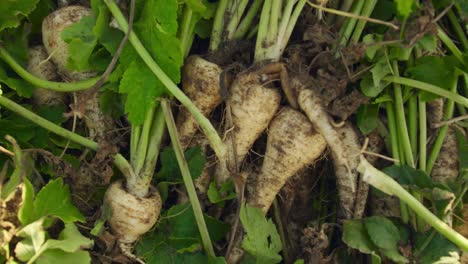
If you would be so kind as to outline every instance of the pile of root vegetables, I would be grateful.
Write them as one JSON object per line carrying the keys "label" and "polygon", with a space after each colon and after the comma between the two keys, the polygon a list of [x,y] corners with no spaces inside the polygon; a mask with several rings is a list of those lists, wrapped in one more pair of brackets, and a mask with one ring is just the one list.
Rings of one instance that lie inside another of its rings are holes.
{"label": "pile of root vegetables", "polygon": [[[179,263],[368,263],[430,263],[445,259],[451,263],[464,263],[468,249],[465,201],[468,151],[466,114],[468,110],[467,13],[465,1],[434,1],[334,0],[220,0],[216,1],[136,0],[125,1],[93,0],[89,1],[37,1],[38,8],[47,6],[48,12],[25,13],[17,25],[8,27],[23,34],[27,58],[23,60],[11,39],[14,33],[0,31],[1,118],[12,115],[48,132],[53,141],[39,150],[31,138],[5,141],[0,178],[0,226],[10,228],[0,236],[1,255],[7,264],[23,259],[18,242],[27,228],[21,225],[27,183],[33,182],[37,190],[56,177],[63,177],[70,187],[72,201],[87,219],[78,226],[82,235],[94,240],[94,246],[87,249],[88,262],[97,263]],[[44,176],[38,181],[25,171],[19,179],[9,170],[10,157],[16,171],[23,166]],[[62,118],[53,121],[41,116],[40,109],[61,109]],[[54,239],[62,227],[63,218],[57,217],[48,227]],[[30,26],[39,15],[41,26],[32,24],[33,32],[29,36],[18,28]],[[23,82],[32,87],[29,99],[21,91]],[[178,220],[189,209],[191,219]],[[17,209],[8,209],[11,203],[17,203]],[[18,153],[28,157],[19,162]]]}

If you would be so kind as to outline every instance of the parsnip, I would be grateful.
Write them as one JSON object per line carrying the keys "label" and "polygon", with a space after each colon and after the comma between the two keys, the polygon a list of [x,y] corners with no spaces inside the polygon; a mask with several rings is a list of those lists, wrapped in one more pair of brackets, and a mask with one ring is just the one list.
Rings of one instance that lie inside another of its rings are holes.
{"label": "parsnip", "polygon": [[253,192],[249,193],[247,202],[252,205],[260,208],[266,213],[270,207],[276,195],[289,178],[296,174],[300,170],[314,163],[317,158],[321,155],[326,147],[326,143],[324,137],[313,128],[312,125],[305,115],[289,107],[285,107],[272,121],[269,127],[266,151],[261,171],[255,180],[255,186]]}
{"label": "parsnip", "polygon": [[[91,71],[72,71],[67,68],[67,62],[69,55],[68,44],[61,39],[61,34],[65,28],[80,21],[84,17],[93,15],[92,9],[81,6],[69,6],[61,8],[50,14],[43,20],[42,27],[42,36],[44,45],[48,53],[52,60],[57,66],[59,73],[65,78],[76,81],[84,80],[97,75],[97,72]],[[85,124],[89,130],[89,134],[92,139],[100,142],[106,139],[108,135],[106,133],[114,127],[114,123],[111,117],[103,114],[99,106],[99,93],[95,93],[89,96],[86,91],[77,93],[77,100],[79,104],[84,104],[83,110]]]}
{"label": "parsnip", "polygon": [[339,128],[332,125],[331,118],[322,106],[320,98],[316,95],[314,91],[306,89],[300,92],[298,102],[300,106],[314,126],[325,138],[329,146],[332,153],[339,196],[342,212],[342,216],[346,219],[361,217],[364,211],[365,203],[367,199],[367,188],[365,183],[359,180],[357,169],[359,163],[360,143],[356,132],[352,126],[348,123]]}
{"label": "parsnip", "polygon": [[53,62],[57,65],[58,70],[61,75],[72,80],[84,80],[97,75],[97,73],[93,71],[88,71],[80,72],[68,70],[67,63],[69,55],[68,44],[62,40],[61,35],[63,30],[71,25],[80,21],[84,17],[93,16],[92,9],[81,6],[70,6],[61,8],[50,14],[43,20],[42,27],[42,37],[44,45]]}
{"label": "parsnip", "polygon": [[162,205],[162,201],[158,191],[154,188],[151,189],[146,197],[137,197],[127,192],[122,181],[116,181],[110,185],[106,192],[104,202],[112,209],[112,216],[108,222],[114,232],[122,244],[130,244],[134,242],[143,234],[149,231],[156,222],[159,217]]}
{"label": "parsnip", "polygon": [[[220,90],[220,77],[222,70],[219,66],[204,59],[198,56],[190,56],[186,62],[183,71],[182,87],[184,92],[206,117],[222,102]],[[187,148],[198,130],[198,124],[186,108],[182,107],[177,117],[176,123],[179,132],[180,140],[183,149]]]}
{"label": "parsnip", "polygon": [[[53,61],[48,60],[48,55],[44,47],[40,45],[29,47],[28,54],[28,61],[27,70],[34,75],[42,79],[51,81],[52,80],[56,80],[59,78],[56,67],[52,62]],[[36,106],[47,106],[64,105],[67,99],[67,94],[47,89],[38,88],[36,87],[33,93],[32,97],[33,101]]]}

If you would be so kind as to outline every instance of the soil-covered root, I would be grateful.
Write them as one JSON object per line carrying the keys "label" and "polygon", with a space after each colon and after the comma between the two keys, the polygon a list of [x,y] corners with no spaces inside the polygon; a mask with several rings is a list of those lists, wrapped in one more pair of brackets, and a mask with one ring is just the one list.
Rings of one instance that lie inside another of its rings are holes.
{"label": "soil-covered root", "polygon": [[[29,48],[28,53],[28,61],[27,70],[32,74],[42,79],[50,81],[55,80],[59,78],[56,67],[52,61],[48,60],[48,54],[44,47],[45,46],[38,45]],[[33,102],[35,106],[48,106],[65,105],[67,98],[67,94],[65,93],[55,91],[36,87],[32,95]]]}
{"label": "soil-covered root", "polygon": [[332,156],[335,169],[335,173],[339,195],[342,217],[346,219],[358,218],[363,215],[367,198],[368,187],[364,182],[359,180],[359,174],[356,169],[359,163],[359,155],[361,148],[356,130],[355,130],[348,121],[339,127],[333,124],[330,117],[322,105],[320,97],[312,90],[307,89],[300,92],[298,100],[300,106],[314,126],[324,137],[331,151]]}
{"label": "soil-covered root", "polygon": [[272,121],[269,128],[266,151],[261,170],[255,181],[254,191],[249,194],[247,202],[253,206],[261,208],[266,213],[270,207],[276,195],[284,185],[288,179],[304,168],[313,164],[326,148],[326,143],[324,137],[315,130],[305,115],[286,106]]}
{"label": "soil-covered root", "polygon": [[142,235],[150,230],[157,221],[159,217],[162,206],[162,201],[158,191],[154,187],[150,190],[146,197],[137,197],[127,192],[122,181],[116,181],[110,185],[106,192],[104,199],[104,203],[109,206],[112,211],[112,217],[107,221],[121,244],[132,244]]}
{"label": "soil-covered root", "polygon": [[[222,101],[220,90],[220,77],[222,70],[219,66],[204,59],[198,56],[192,56],[187,59],[183,70],[182,87],[184,92],[205,116],[208,116]],[[176,124],[179,132],[179,136],[181,144],[184,149],[188,146],[199,128],[198,124],[194,118],[186,108],[182,107],[177,117]]]}
{"label": "soil-covered root", "polygon": [[42,37],[44,45],[53,62],[57,65],[57,69],[61,75],[72,80],[82,80],[87,79],[96,75],[96,73],[92,71],[83,71],[81,72],[69,70],[67,66],[68,56],[69,58],[68,44],[62,40],[61,35],[65,28],[80,21],[84,17],[93,16],[92,9],[81,6],[69,6],[61,8],[50,14],[43,20],[42,27]]}
{"label": "soil-covered root", "polygon": [[[254,143],[267,127],[270,122],[273,118],[279,107],[281,99],[280,92],[275,88],[270,88],[262,84],[262,74],[247,72],[238,75],[231,86],[231,91],[230,98],[228,102],[232,119],[232,127],[228,129],[225,143],[229,150],[229,157],[228,166],[231,171],[238,171],[242,162]],[[218,166],[216,173],[216,180],[218,185],[227,180],[225,174],[221,173]]]}

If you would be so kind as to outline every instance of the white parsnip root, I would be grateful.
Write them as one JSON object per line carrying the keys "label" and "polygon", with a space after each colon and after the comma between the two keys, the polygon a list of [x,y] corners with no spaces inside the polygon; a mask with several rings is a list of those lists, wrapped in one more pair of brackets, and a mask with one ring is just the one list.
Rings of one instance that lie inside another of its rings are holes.
{"label": "white parsnip root", "polygon": [[92,9],[81,6],[69,6],[61,8],[50,14],[43,20],[42,27],[42,36],[43,42],[48,54],[50,55],[52,60],[56,65],[60,74],[72,80],[84,80],[96,76],[96,72],[92,71],[87,71],[81,72],[68,70],[67,63],[69,55],[68,44],[62,40],[61,35],[65,28],[80,21],[84,17],[93,16]]}
{"label": "white parsnip root", "polygon": [[130,244],[134,242],[142,235],[150,230],[154,225],[159,217],[162,205],[162,201],[158,191],[154,187],[150,190],[146,197],[140,198],[128,193],[122,181],[116,181],[109,186],[105,195],[104,202],[112,209],[112,216],[108,221],[109,224],[117,237],[122,244]]}
{"label": "white parsnip root", "polygon": [[[28,61],[27,70],[34,75],[42,79],[50,81],[56,80],[59,78],[56,67],[53,62],[49,60],[47,51],[45,50],[44,46],[38,45],[29,48],[28,53]],[[44,89],[36,87],[33,93],[32,97],[33,101],[36,106],[48,106],[63,105],[66,103],[67,95],[66,93],[59,92],[47,89]]]}
{"label": "white parsnip root", "polygon": [[[198,56],[191,56],[186,61],[183,71],[182,87],[184,92],[198,109],[207,117],[222,101],[222,98],[220,92],[220,77],[222,70],[219,66],[204,59]],[[198,124],[194,118],[186,108],[182,107],[177,117],[176,123],[178,130],[181,144],[183,149],[187,148],[190,144],[194,136],[199,129]]]}
{"label": "white parsnip root", "polygon": [[340,127],[333,125],[330,117],[323,107],[319,96],[312,90],[302,90],[299,95],[298,102],[300,106],[314,126],[324,137],[327,142],[332,153],[339,196],[342,212],[342,216],[346,219],[359,218],[363,215],[367,198],[368,186],[359,179],[359,174],[356,169],[359,163],[359,156],[361,149],[357,133],[349,123],[346,123]]}
{"label": "white parsnip root", "polygon": [[323,136],[315,130],[310,122],[305,115],[289,107],[285,107],[272,121],[269,127],[266,152],[261,171],[255,180],[255,186],[253,191],[249,194],[248,203],[256,207],[260,208],[266,213],[270,207],[276,195],[280,190],[289,178],[305,167],[312,165],[315,161],[323,152],[326,147],[326,142]]}
{"label": "white parsnip root", "polygon": [[[66,79],[77,81],[85,80],[98,74],[94,71],[76,71],[70,70],[67,66],[69,54],[69,45],[61,39],[61,35],[64,29],[78,22],[84,17],[93,16],[92,9],[81,6],[69,6],[61,8],[50,14],[43,20],[42,27],[42,36],[44,45],[50,57],[57,67],[59,74]],[[114,123],[111,117],[103,114],[99,106],[100,100],[98,92],[89,97],[85,91],[77,93],[78,102],[84,101],[83,113],[86,126],[88,129],[90,138],[100,142],[106,138],[108,131],[114,127]],[[79,100],[83,98],[87,100]]]}

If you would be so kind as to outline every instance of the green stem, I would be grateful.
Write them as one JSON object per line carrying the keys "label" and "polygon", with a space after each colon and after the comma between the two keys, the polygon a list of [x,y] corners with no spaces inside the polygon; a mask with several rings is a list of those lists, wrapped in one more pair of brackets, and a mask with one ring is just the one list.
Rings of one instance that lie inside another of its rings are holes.
{"label": "green stem", "polygon": [[26,70],[18,63],[15,60],[6,50],[5,48],[0,45],[0,58],[5,62],[21,77],[28,82],[32,84],[37,87],[45,89],[52,90],[60,92],[71,92],[85,90],[91,88],[101,77],[97,77],[78,82],[71,83],[57,82],[49,81],[41,79],[33,75]]}
{"label": "green stem", "polygon": [[296,24],[299,17],[304,7],[307,2],[307,0],[299,0],[299,1],[296,5],[293,12],[288,20],[287,27],[285,32],[284,35],[279,36],[278,41],[279,49],[277,56],[276,60],[279,60],[282,54],[288,43]]}
{"label": "green stem", "polygon": [[137,156],[137,149],[139,140],[141,133],[141,125],[137,126],[131,126],[130,145],[130,151],[131,163],[134,164],[135,164]]}
{"label": "green stem", "polygon": [[[225,161],[226,150],[222,140],[213,126],[210,122],[193,103],[177,86],[166,74],[153,59],[134,32],[132,31],[129,36],[129,40],[139,55],[148,67],[155,75],[172,95],[183,105],[187,108],[187,110],[191,113],[202,129],[205,135],[209,141],[212,148],[220,160]],[[106,4],[121,28],[125,33],[128,29],[127,21],[114,1],[115,0],[105,0]]]}
{"label": "green stem", "polygon": [[232,39],[241,20],[242,16],[249,1],[247,0],[238,0],[239,2],[237,8],[235,9],[233,14],[227,26],[226,31],[227,39]]}
{"label": "green stem", "polygon": [[220,45],[223,32],[224,21],[224,17],[228,2],[228,0],[220,0],[218,4],[217,10],[214,18],[212,32],[210,40],[210,43],[209,50],[213,52],[213,51],[217,50],[219,45]]}
{"label": "green stem", "polygon": [[[34,123],[43,128],[49,131],[65,138],[81,145],[95,151],[98,149],[98,143],[65,129],[36,114],[17,104],[4,96],[0,96],[0,105],[18,114]],[[136,176],[132,168],[126,159],[120,154],[116,154],[114,157],[114,163],[128,180],[134,180]]]}
{"label": "green stem", "polygon": [[418,114],[417,97],[418,96],[414,95],[409,98],[408,103],[408,124],[410,141],[412,153],[415,155],[417,153],[418,139]]}
{"label": "green stem", "polygon": [[193,34],[192,33],[192,24],[193,12],[191,8],[187,5],[186,4],[183,8],[183,17],[181,23],[180,29],[178,33],[178,37],[181,43],[182,55],[183,53],[185,58],[186,57],[188,53],[191,46]]}
{"label": "green stem", "polygon": [[266,37],[267,41],[267,45],[271,45],[271,47],[275,47],[274,46],[278,41],[278,22],[280,17],[280,13],[282,5],[282,1],[280,0],[269,0],[272,2],[269,20],[268,31],[268,33]]}
{"label": "green stem", "polygon": [[468,40],[466,36],[464,31],[458,22],[453,10],[449,10],[447,14],[449,20],[453,28],[465,51],[468,51]]}
{"label": "green stem", "polygon": [[[403,102],[402,91],[401,87],[398,83],[394,83],[395,110],[396,114],[396,119],[399,130],[399,136],[400,136],[404,153],[407,162],[411,167],[415,167],[415,165],[411,148],[410,138],[409,138],[407,125],[406,124],[405,111]],[[397,61],[392,61],[392,65],[394,73],[398,78],[399,75]]]}
{"label": "green stem", "polygon": [[390,195],[395,195],[402,200],[419,216],[438,231],[449,240],[451,241],[463,250],[468,251],[468,241],[465,237],[458,233],[441,220],[416,199],[393,179],[381,171],[372,166],[363,156],[362,158],[358,167],[358,171],[363,175],[363,180],[378,189]]}
{"label": "green stem", "polygon": [[168,101],[163,99],[161,103],[162,108],[171,140],[180,170],[183,177],[184,183],[191,203],[195,218],[200,234],[204,248],[208,256],[215,257],[215,254],[204,218],[202,210],[196,192],[189,169],[187,162],[185,159],[184,154],[182,148],[180,144],[178,132],[176,126],[172,112]]}
{"label": "green stem", "polygon": [[439,25],[438,28],[437,35],[439,38],[444,44],[452,53],[461,63],[464,63],[463,55],[456,45],[453,42],[449,37],[442,29]]}
{"label": "green stem", "polygon": [[[344,24],[340,31],[340,36],[339,45],[345,48],[348,44],[352,33],[355,27],[357,22],[357,18],[347,18],[347,19]],[[360,15],[365,2],[364,0],[356,1],[351,11],[352,15]]]}
{"label": "green stem", "polygon": [[[367,22],[366,20],[359,20],[355,28],[352,36],[351,39],[354,43],[358,43],[362,33],[364,29]],[[370,17],[374,9],[377,2],[377,0],[368,0],[366,4],[364,6],[361,15],[365,17]]]}
{"label": "green stem", "polygon": [[419,102],[419,135],[419,169],[423,171],[426,171],[426,166],[427,138],[427,125],[426,106],[426,102],[422,100],[421,95],[418,96]]}
{"label": "green stem", "polygon": [[136,153],[136,157],[135,157],[134,161],[132,156],[132,165],[134,170],[137,175],[139,175],[144,163],[148,149],[148,148],[152,147],[148,144],[149,141],[151,129],[155,111],[155,108],[158,106],[154,106],[150,108],[150,110],[146,113],[146,117],[143,124]]}
{"label": "green stem", "polygon": [[454,101],[454,102],[459,103],[464,106],[468,108],[468,98],[461,96],[454,92],[448,91],[437,86],[423,82],[402,77],[394,76],[388,76],[383,78],[384,81],[388,81],[390,82],[408,86],[424,91],[429,92]]}
{"label": "green stem", "polygon": [[160,151],[161,144],[164,132],[165,126],[164,115],[162,111],[161,107],[157,107],[154,116],[154,120],[152,121],[152,125],[148,147],[147,153],[145,159],[144,164],[141,171],[138,175],[139,179],[146,183],[149,186],[151,182],[157,162]]}
{"label": "green stem", "polygon": [[239,39],[244,38],[248,31],[251,26],[253,20],[257,14],[260,7],[263,2],[263,0],[254,0],[248,12],[238,27],[236,31],[233,36],[233,39]]}
{"label": "green stem", "polygon": [[399,164],[402,160],[399,154],[398,134],[397,130],[394,106],[391,102],[387,102],[386,105],[387,118],[388,120],[389,131],[391,139],[391,146],[392,156],[395,160],[399,160],[395,164]]}
{"label": "green stem", "polygon": [[[441,149],[443,145],[448,129],[448,125],[445,125],[440,128],[427,162],[426,173],[429,175],[431,175],[432,170],[435,163],[439,155]],[[446,106],[443,118],[445,120],[443,121],[448,120],[452,118],[454,110],[454,103],[451,99],[446,101]],[[458,81],[455,81],[451,90],[452,91],[456,91]]]}
{"label": "green stem", "polygon": [[269,46],[267,42],[267,45],[265,45],[265,41],[267,40],[267,36],[270,16],[271,5],[271,1],[264,1],[264,2],[259,23],[259,28],[258,30],[254,57],[255,55],[254,61],[257,62],[264,60],[266,57],[266,53],[267,47],[264,47],[264,46]]}
{"label": "green stem", "polygon": [[[348,12],[351,8],[353,6],[354,0],[343,0],[341,3],[339,10],[343,12]],[[344,16],[335,15],[331,17],[331,19],[330,24],[340,26],[340,24],[342,24],[345,18]],[[336,19],[336,23],[333,23],[335,19]]]}

